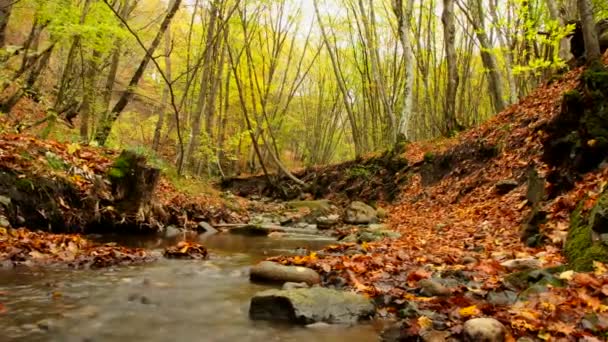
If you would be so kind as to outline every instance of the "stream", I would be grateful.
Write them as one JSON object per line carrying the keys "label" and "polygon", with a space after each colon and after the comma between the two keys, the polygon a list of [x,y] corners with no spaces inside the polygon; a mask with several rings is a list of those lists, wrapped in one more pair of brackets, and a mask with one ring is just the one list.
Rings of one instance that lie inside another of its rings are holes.
{"label": "stream", "polygon": [[[250,321],[248,317],[249,300],[257,292],[271,287],[249,283],[248,267],[268,256],[293,252],[297,248],[319,249],[330,242],[322,240],[314,241],[279,240],[262,237],[249,237],[226,234],[219,234],[201,239],[202,243],[209,248],[210,259],[205,261],[192,261],[160,259],[153,263],[141,266],[124,266],[98,270],[40,269],[26,268],[0,269],[0,301],[7,311],[0,315],[0,341],[240,341],[346,341],[353,342],[378,340],[378,333],[372,323],[349,326],[294,327],[275,323]],[[143,247],[158,251],[172,242],[160,239],[122,238],[113,240],[132,247]]]}

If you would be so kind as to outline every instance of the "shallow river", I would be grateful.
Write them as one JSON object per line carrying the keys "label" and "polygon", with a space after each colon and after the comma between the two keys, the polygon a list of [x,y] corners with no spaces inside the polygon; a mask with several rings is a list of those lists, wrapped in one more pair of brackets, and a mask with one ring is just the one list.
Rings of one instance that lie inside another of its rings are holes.
{"label": "shallow river", "polygon": [[[251,322],[248,317],[249,301],[253,294],[269,287],[250,283],[248,279],[248,267],[266,256],[291,251],[297,247],[320,248],[325,242],[282,241],[265,238],[242,237],[222,234],[207,238],[202,242],[209,248],[211,256],[208,261],[186,261],[161,259],[148,265],[121,267],[98,270],[30,269],[25,268],[10,270],[0,268],[0,301],[7,311],[0,314],[0,341],[250,341],[377,341],[377,332],[370,323],[352,327],[340,326],[318,327],[293,327],[263,322]],[[158,249],[167,244],[161,240],[143,241],[139,239],[121,242],[128,245]]]}

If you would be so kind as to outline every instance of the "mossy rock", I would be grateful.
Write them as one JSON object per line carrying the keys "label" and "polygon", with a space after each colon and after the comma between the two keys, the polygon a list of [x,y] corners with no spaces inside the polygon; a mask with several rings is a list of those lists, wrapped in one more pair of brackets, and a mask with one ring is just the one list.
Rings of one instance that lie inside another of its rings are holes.
{"label": "mossy rock", "polygon": [[598,239],[594,239],[594,233],[593,228],[596,220],[599,214],[608,210],[608,192],[604,192],[600,197],[597,203],[586,218],[582,214],[582,204],[575,210],[571,216],[571,221],[567,239],[565,245],[564,252],[569,262],[571,268],[577,271],[591,271],[593,268],[593,261],[608,262],[608,247]]}
{"label": "mossy rock", "polygon": [[512,273],[505,277],[505,282],[515,288],[520,289],[527,289],[534,285],[550,285],[554,287],[559,287],[563,286],[563,282],[554,276],[556,274],[565,271],[568,267],[562,266],[533,270],[529,270]]}
{"label": "mossy rock", "polygon": [[588,89],[593,91],[604,92],[608,92],[608,69],[602,65],[593,65],[586,70],[582,75],[582,79]]}

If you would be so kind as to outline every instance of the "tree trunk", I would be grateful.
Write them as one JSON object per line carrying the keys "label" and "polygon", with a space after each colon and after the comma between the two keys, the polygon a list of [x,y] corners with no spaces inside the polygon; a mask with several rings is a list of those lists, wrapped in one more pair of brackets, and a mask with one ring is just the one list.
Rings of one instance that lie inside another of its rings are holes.
{"label": "tree trunk", "polygon": [[161,24],[160,28],[149,48],[145,51],[145,55],[140,63],[138,68],[132,77],[127,88],[123,93],[109,114],[101,124],[97,133],[95,139],[101,146],[105,145],[111,131],[113,125],[127,105],[134,96],[134,92],[150,61],[154,52],[160,43],[171,21],[180,7],[181,0],[174,0],[170,7],[168,12]]}
{"label": "tree trunk", "polygon": [[205,43],[203,60],[199,96],[192,120],[192,126],[189,141],[185,152],[185,156],[181,160],[182,165],[189,165],[192,161],[193,156],[200,145],[200,140],[202,117],[208,104],[207,101],[210,90],[213,70],[213,63],[214,49],[217,45],[213,43],[216,30],[217,18],[219,14],[218,7],[218,0],[214,0],[211,4],[210,18],[207,27],[207,31]]}
{"label": "tree trunk", "polygon": [[385,78],[381,70],[380,59],[378,51],[377,34],[375,27],[375,14],[372,1],[369,1],[369,19],[363,0],[359,0],[358,2],[361,13],[361,17],[367,42],[367,47],[369,51],[369,58],[368,62],[370,66],[375,90],[382,103],[382,107],[384,107],[384,113],[388,120],[390,133],[389,134],[389,144],[393,145],[397,142],[398,128],[397,120],[393,110],[392,105],[388,99],[387,91],[385,87]]}
{"label": "tree trunk", "polygon": [[495,112],[498,113],[505,109],[506,104],[503,98],[503,89],[502,80],[498,68],[496,58],[492,52],[492,46],[485,31],[484,14],[481,0],[474,0],[473,18],[468,17],[475,30],[480,46],[482,62],[488,74],[489,89]]}
{"label": "tree trunk", "polygon": [[403,55],[405,67],[405,76],[403,92],[403,100],[401,117],[399,123],[398,132],[401,140],[407,141],[411,140],[410,131],[410,125],[413,112],[414,96],[413,92],[415,75],[415,63],[412,45],[410,39],[410,22],[414,0],[407,0],[405,13],[403,7],[403,0],[395,0],[393,3],[393,9],[398,21],[398,31],[399,37],[403,50]]}
{"label": "tree trunk", "polygon": [[95,89],[97,66],[94,57],[87,63],[84,78],[84,84],[83,88],[84,92],[81,109],[80,110],[80,133],[81,141],[86,145],[89,141],[89,122],[94,116],[96,92]]}
{"label": "tree trunk", "polygon": [[[549,13],[552,19],[558,22],[561,27],[566,25],[564,18],[560,15],[555,0],[546,0],[545,2],[548,8]],[[565,37],[560,40],[559,45],[559,50],[558,55],[561,60],[567,62],[570,58],[570,53],[569,48],[568,39],[569,38]]]}
{"label": "tree trunk", "polygon": [[447,78],[446,101],[444,113],[445,126],[445,130],[444,134],[450,135],[459,128],[456,117],[456,97],[458,88],[459,80],[456,49],[455,48],[455,29],[454,6],[454,0],[443,0],[443,7],[442,20],[444,31],[444,44],[446,53],[447,67]]}
{"label": "tree trunk", "polygon": [[[169,85],[165,85],[163,90],[160,107],[158,111],[159,118],[156,124],[155,131],[153,139],[152,146],[153,151],[158,152],[160,144],[160,140],[162,131],[164,124],[165,113],[168,101],[169,95]],[[165,72],[166,76],[171,83],[172,80],[172,69],[170,53],[171,53],[172,45],[171,30],[168,28],[165,34]]]}
{"label": "tree trunk", "polygon": [[[99,122],[101,123],[106,122],[113,94],[114,88],[122,51],[121,47],[122,43],[122,39],[116,39],[114,43],[114,48],[112,51],[109,70],[107,76],[105,86],[102,95],[102,102],[100,106],[103,114]],[[125,0],[120,9],[119,15],[126,20],[127,20],[131,11],[135,5],[131,0]]]}
{"label": "tree trunk", "polygon": [[589,64],[599,62],[601,55],[598,36],[596,31],[596,27],[591,4],[590,4],[589,0],[578,0],[578,7],[581,21],[585,46],[585,50],[586,62]]}
{"label": "tree trunk", "polygon": [[149,167],[146,163],[146,158],[131,151],[124,150],[118,157],[109,172],[109,176],[112,186],[112,194],[115,202],[118,209],[131,215],[135,215],[138,221],[144,221],[146,217],[150,214],[154,198],[154,191],[160,177],[160,170],[155,168]]}
{"label": "tree trunk", "polygon": [[12,7],[16,0],[0,0],[0,48],[4,47],[6,43],[6,30],[10,16],[12,11]]}
{"label": "tree trunk", "polygon": [[338,59],[333,48],[330,44],[325,28],[321,19],[321,16],[318,7],[318,0],[314,0],[313,3],[319,25],[323,38],[324,43],[327,49],[338,85],[341,93],[345,108],[346,109],[351,127],[353,140],[355,149],[355,153],[357,157],[363,155],[363,148],[359,131],[351,101],[351,98],[341,71],[339,65]]}

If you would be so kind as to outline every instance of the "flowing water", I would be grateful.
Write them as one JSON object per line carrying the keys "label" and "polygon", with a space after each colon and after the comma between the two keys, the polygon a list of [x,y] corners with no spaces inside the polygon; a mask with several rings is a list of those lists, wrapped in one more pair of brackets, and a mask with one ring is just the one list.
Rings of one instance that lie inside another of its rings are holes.
{"label": "flowing water", "polygon": [[[377,332],[371,324],[351,326],[292,327],[275,323],[250,321],[248,317],[249,300],[257,292],[270,287],[250,283],[248,279],[248,267],[266,256],[293,251],[296,247],[321,248],[327,241],[276,240],[221,234],[207,238],[203,242],[210,249],[211,257],[205,261],[160,260],[144,266],[127,266],[96,270],[37,269],[28,268],[0,269],[0,301],[7,311],[0,315],[0,341],[243,341],[377,341]],[[159,249],[168,243],[162,239],[143,241],[139,239],[121,241],[127,245]]]}

